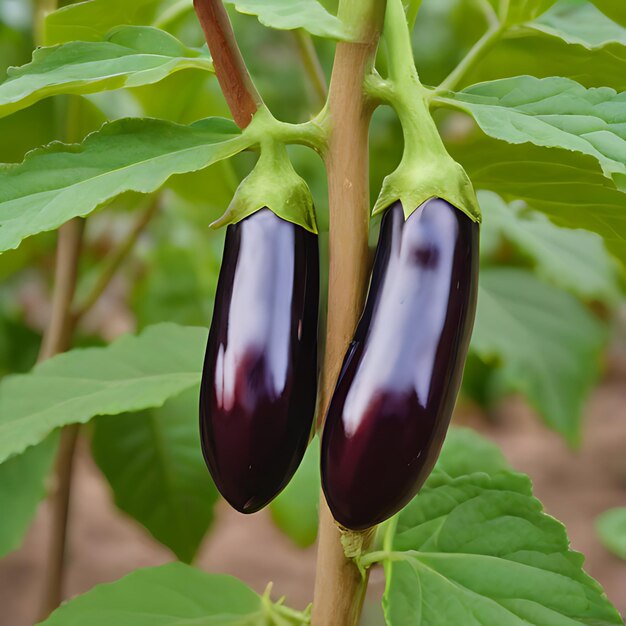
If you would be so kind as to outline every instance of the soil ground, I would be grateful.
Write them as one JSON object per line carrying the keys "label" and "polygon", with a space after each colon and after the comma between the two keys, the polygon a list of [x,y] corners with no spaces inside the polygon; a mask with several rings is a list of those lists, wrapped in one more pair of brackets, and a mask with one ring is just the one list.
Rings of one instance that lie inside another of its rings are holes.
{"label": "soil ground", "polygon": [[[582,448],[577,452],[570,451],[559,437],[545,428],[521,400],[512,399],[499,408],[496,421],[489,423],[479,414],[463,409],[458,421],[474,426],[499,443],[514,467],[529,474],[534,482],[536,495],[542,500],[548,512],[566,523],[574,548],[586,554],[586,570],[603,585],[609,597],[622,613],[626,615],[626,563],[613,556],[602,547],[594,531],[594,519],[607,508],[626,505],[626,372],[623,367],[616,370],[595,391],[587,407]],[[172,559],[169,552],[152,541],[138,525],[114,508],[109,490],[91,460],[84,441],[79,452],[71,515],[71,536],[67,590],[69,596],[84,592],[101,582],[114,580],[136,568],[161,564]],[[203,546],[198,564],[208,571],[229,573],[241,578],[260,593],[272,579],[276,595],[286,595],[289,605],[302,608],[311,601],[316,549],[298,550],[274,527],[266,513],[249,516],[240,515],[221,504],[218,513],[217,523]],[[31,626],[35,618],[43,571],[42,565],[46,547],[48,511],[44,502],[21,549],[0,562],[0,626]],[[373,602],[383,587],[382,571],[372,573],[371,602],[364,615],[368,626],[377,626],[382,619]]]}

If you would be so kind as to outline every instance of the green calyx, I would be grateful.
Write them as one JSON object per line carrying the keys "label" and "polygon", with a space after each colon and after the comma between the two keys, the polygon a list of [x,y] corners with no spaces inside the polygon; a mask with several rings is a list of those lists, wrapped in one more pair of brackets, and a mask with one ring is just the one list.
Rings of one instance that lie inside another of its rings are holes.
{"label": "green calyx", "polygon": [[262,208],[267,208],[283,219],[301,226],[311,232],[317,234],[317,226],[311,193],[307,184],[295,171],[290,161],[285,144],[272,139],[260,141],[260,156],[253,170],[240,184],[228,208],[222,217],[211,224],[212,229],[238,222]]}
{"label": "green calyx", "polygon": [[424,202],[435,197],[445,200],[465,213],[475,222],[481,222],[481,213],[472,184],[462,166],[449,156],[429,109],[429,91],[421,85],[414,65],[407,22],[401,0],[388,0],[384,32],[389,54],[390,74],[389,79],[385,81],[372,78],[367,86],[374,97],[385,100],[396,110],[403,129],[404,139],[404,150],[402,159],[397,169],[386,177],[373,211],[374,215],[382,212],[395,202],[400,200],[407,218]]}
{"label": "green calyx", "polygon": [[407,218],[422,204],[431,198],[437,197],[445,200],[465,213],[475,222],[481,222],[481,213],[473,186],[463,167],[448,154],[428,109],[426,98],[413,90],[414,97],[407,103],[404,97],[392,100],[402,124],[405,146],[402,159],[396,170],[384,179],[383,185],[373,211],[374,215],[382,212],[395,202],[400,201]]}

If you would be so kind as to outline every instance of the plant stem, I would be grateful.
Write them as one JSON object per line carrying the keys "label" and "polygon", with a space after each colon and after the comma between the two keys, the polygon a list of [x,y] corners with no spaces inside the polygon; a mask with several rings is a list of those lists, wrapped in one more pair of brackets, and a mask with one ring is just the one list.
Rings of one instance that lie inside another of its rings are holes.
{"label": "plant stem", "polygon": [[[368,250],[369,215],[368,154],[368,133],[372,110],[364,92],[364,78],[372,67],[384,14],[384,0],[341,0],[339,16],[348,23],[353,22],[359,27],[358,43],[338,42],[331,80],[329,102],[331,133],[326,164],[328,176],[330,215],[329,250],[330,262],[326,345],[322,377],[321,418],[325,414],[346,349],[352,337],[362,310],[369,277]],[[320,501],[320,518],[317,565],[312,620],[313,626],[354,626],[358,623],[367,582],[353,561],[346,557],[341,540],[341,532],[335,523],[322,494]],[[364,545],[372,534],[367,532],[361,534]]]}
{"label": "plant stem", "polygon": [[242,129],[248,126],[257,110],[264,106],[260,95],[256,89],[249,74],[235,38],[232,26],[222,0],[194,0],[194,8],[204,32],[210,50],[218,80],[230,110],[236,123]]}
{"label": "plant stem", "polygon": [[469,51],[463,59],[449,75],[441,83],[436,90],[436,94],[454,90],[459,87],[469,74],[499,40],[502,36],[505,30],[505,25],[502,23],[496,23],[491,26]]}
{"label": "plant stem", "polygon": [[74,310],[73,315],[76,322],[82,318],[96,303],[108,286],[112,279],[134,247],[139,237],[159,208],[159,197],[155,196],[148,207],[139,216],[124,239],[106,260],[104,267],[94,286],[83,302]]}
{"label": "plant stem", "polygon": [[310,35],[304,29],[298,29],[294,32],[294,36],[302,63],[312,86],[317,99],[317,103],[321,109],[324,105],[328,95],[328,88],[324,72],[316,52],[314,44]]}
{"label": "plant stem", "polygon": [[[38,361],[43,361],[69,349],[74,328],[74,322],[71,311],[76,285],[84,222],[82,218],[74,218],[59,228],[57,254],[50,321],[44,335]],[[55,469],[55,490],[51,496],[51,518],[50,540],[40,617],[44,618],[59,605],[62,599],[62,592],[64,561],[66,546],[68,513],[70,494],[73,456],[78,430],[78,424],[62,429]]]}

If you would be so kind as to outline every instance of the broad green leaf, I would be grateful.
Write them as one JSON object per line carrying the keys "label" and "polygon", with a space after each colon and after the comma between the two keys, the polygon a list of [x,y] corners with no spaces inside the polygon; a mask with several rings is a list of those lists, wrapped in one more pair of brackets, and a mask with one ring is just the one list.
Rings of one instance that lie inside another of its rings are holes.
{"label": "broad green leaf", "polygon": [[529,76],[520,76],[476,85],[441,100],[448,105],[456,107],[472,115],[480,127],[487,135],[513,144],[532,143],[539,146],[561,148],[592,156],[597,159],[605,175],[612,178],[619,189],[626,192],[626,92],[618,94],[611,88],[586,89],[572,80],[558,77],[539,79]]}
{"label": "broad green leaf", "polygon": [[621,0],[591,0],[602,12],[616,22],[626,27],[626,4]]}
{"label": "broad green leaf", "polygon": [[626,560],[626,507],[610,509],[597,518],[596,523],[596,528],[601,541],[606,548],[621,558]]}
{"label": "broad green leaf", "polygon": [[503,454],[498,446],[473,430],[469,428],[453,426],[449,430],[435,469],[427,481],[427,486],[432,486],[440,480],[442,473],[448,480],[479,472],[491,475],[496,474],[502,471],[511,469]]}
{"label": "broad green leaf", "polygon": [[163,566],[137,570],[115,582],[101,585],[61,606],[46,620],[42,622],[42,626],[244,626],[303,624],[304,615],[272,603],[269,599],[259,596],[242,582],[230,576],[206,573],[181,563],[172,563]]}
{"label": "broad green leaf", "polygon": [[472,339],[472,350],[487,362],[497,362],[505,389],[522,393],[550,427],[561,433],[573,444],[579,441],[581,414],[585,400],[598,376],[601,351],[608,337],[605,327],[593,317],[577,299],[538,280],[530,271],[509,268],[483,269],[480,278],[477,318]]}
{"label": "broad green leaf", "polygon": [[497,43],[491,52],[468,74],[463,82],[462,87],[481,82],[522,75],[530,75],[540,78],[559,76],[570,78],[587,87],[611,87],[619,91],[626,90],[626,73],[624,69],[626,62],[626,46],[616,43],[607,43],[599,47],[590,48],[582,44],[569,43],[562,38],[536,29],[521,27],[509,36]]}
{"label": "broad green leaf", "polygon": [[12,458],[0,465],[0,520],[0,558],[9,552],[19,547],[28,528],[34,516],[38,505],[46,493],[46,482],[57,448],[58,437],[54,433],[40,444],[30,448],[20,455]]}
{"label": "broad green leaf", "polygon": [[47,97],[59,94],[85,94],[155,83],[172,73],[189,68],[213,70],[209,55],[184,46],[170,34],[151,27],[125,26],[111,32],[102,42],[73,42],[53,47],[35,49],[32,62],[24,66],[9,69],[7,78],[0,86],[0,116],[5,116]]}
{"label": "broad green leaf", "polygon": [[623,624],[620,616],[604,595],[602,588],[582,570],[583,556],[569,549],[569,542],[563,525],[544,513],[540,502],[533,497],[530,480],[524,475],[506,471],[495,474],[475,473],[455,478],[440,476],[422,489],[420,493],[400,514],[394,534],[389,533],[385,545],[393,558],[385,560],[387,584],[383,601],[388,626],[446,624],[516,626],[562,626]]}
{"label": "broad green leaf", "polygon": [[99,41],[113,28],[120,25],[141,25],[150,24],[156,13],[160,0],[85,0],[63,7],[51,13],[45,18],[44,27],[44,45],[51,45],[75,41]]}
{"label": "broad green leaf", "polygon": [[521,30],[533,30],[564,39],[567,43],[581,45],[589,49],[600,48],[610,44],[619,44],[626,47],[626,29],[607,17],[593,5],[586,2],[576,3],[561,0],[548,11],[542,15],[538,19],[523,26]]}
{"label": "broad green leaf", "polygon": [[318,518],[318,510],[320,490],[319,457],[320,453],[319,438],[315,437],[310,443],[302,462],[296,473],[288,485],[270,505],[272,518],[276,525],[300,547],[305,548],[313,544],[317,536]]}
{"label": "broad green leaf", "polygon": [[612,182],[601,173],[595,158],[571,151],[539,147],[532,144],[511,144],[484,137],[477,140],[467,140],[462,143],[448,142],[449,150],[465,167],[475,187],[494,191],[507,200],[522,199],[531,207],[548,215],[556,224],[570,228],[581,228],[596,232],[603,237],[610,252],[626,265],[626,195],[615,188]]}
{"label": "broad green leaf", "polygon": [[[584,230],[560,228],[542,214],[517,203],[507,204],[493,192],[479,191],[478,196],[484,218],[481,231],[481,242],[504,239],[516,246],[534,262],[538,274],[547,281],[585,300],[597,300],[615,304],[620,297],[618,266],[608,254],[601,238],[594,233]],[[481,244],[481,253],[485,246]]]}
{"label": "broad green leaf", "polygon": [[92,445],[95,460],[111,485],[117,506],[146,527],[156,539],[172,550],[181,561],[192,561],[206,532],[213,520],[213,509],[219,495],[210,477],[201,453],[198,431],[198,387],[194,387],[167,401],[162,407],[144,411],[140,413],[101,417],[96,420]]}
{"label": "broad green leaf", "polygon": [[233,4],[240,13],[255,15],[262,24],[271,28],[283,30],[291,30],[302,28],[317,36],[341,40],[348,40],[352,37],[348,26],[337,17],[328,12],[317,0],[224,0],[229,4]]}
{"label": "broad green leaf", "polygon": [[159,324],[150,327],[138,336],[126,335],[105,347],[72,350],[48,360],[35,367],[31,373],[4,378],[0,383],[0,462],[40,442],[53,430],[66,424],[83,423],[98,415],[112,415],[160,406],[167,400],[198,384],[207,332],[203,328],[183,327],[172,324]]}
{"label": "broad green leaf", "polygon": [[240,134],[232,122],[219,118],[209,118],[187,126],[151,119],[125,119],[106,124],[101,130],[90,135],[81,144],[69,145],[55,143],[29,153],[21,164],[0,167],[0,251],[17,247],[23,238],[40,232],[54,229],[73,217],[86,215],[102,204],[127,191],[146,193],[156,190],[172,175],[199,170],[217,161],[234,155],[248,145],[248,138]]}

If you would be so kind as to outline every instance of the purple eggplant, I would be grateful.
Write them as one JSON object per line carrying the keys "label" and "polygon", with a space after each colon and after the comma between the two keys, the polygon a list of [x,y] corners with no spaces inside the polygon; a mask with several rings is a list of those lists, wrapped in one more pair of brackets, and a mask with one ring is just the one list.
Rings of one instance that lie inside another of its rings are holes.
{"label": "purple eggplant", "polygon": [[466,215],[444,200],[435,198],[423,203],[406,221],[399,201],[388,209],[383,218],[367,302],[352,342],[348,349],[328,411],[322,438],[322,484],[327,501],[336,520],[347,529],[360,530],[376,525],[396,513],[414,497],[432,470],[444,440],[458,392],[474,319],[477,293],[479,226]]}
{"label": "purple eggplant", "polygon": [[200,425],[202,449],[206,463],[221,494],[239,512],[252,513],[262,508],[284,488],[298,467],[308,444],[315,410],[317,387],[317,333],[319,290],[319,257],[317,236],[300,226],[279,218],[268,209],[262,209],[237,223],[228,226],[212,321],[205,358],[200,395]]}

